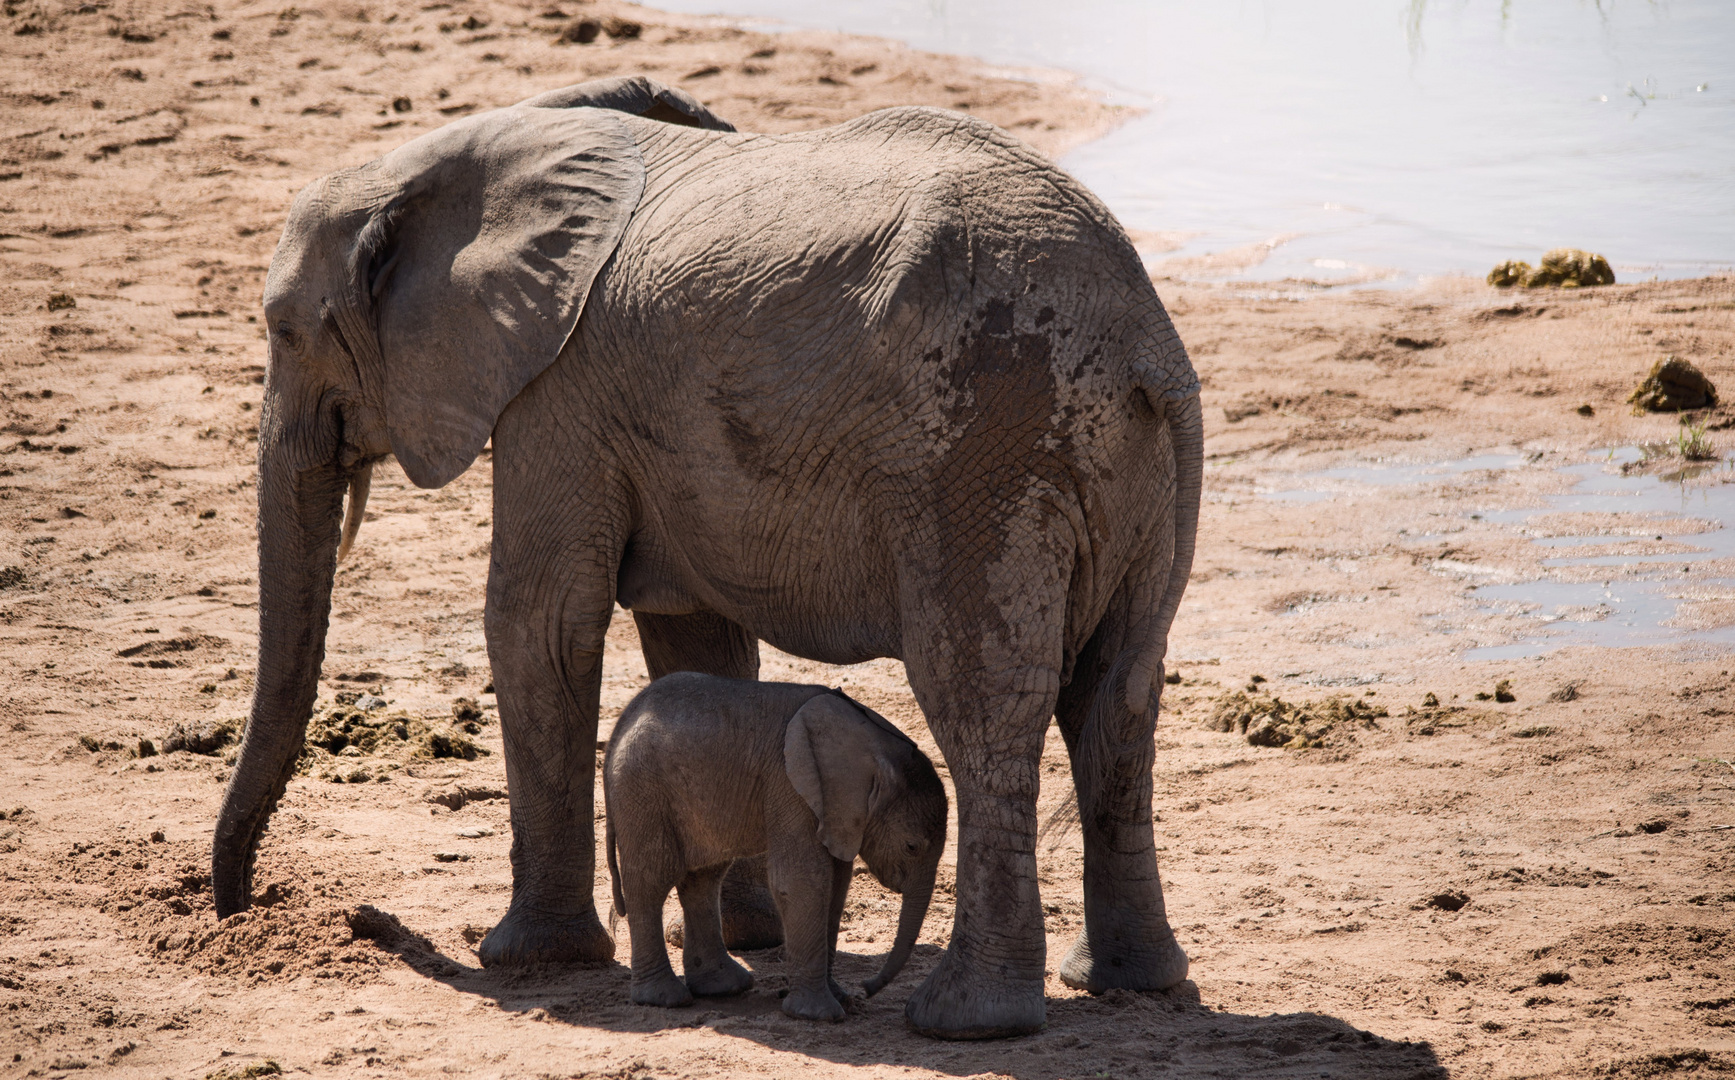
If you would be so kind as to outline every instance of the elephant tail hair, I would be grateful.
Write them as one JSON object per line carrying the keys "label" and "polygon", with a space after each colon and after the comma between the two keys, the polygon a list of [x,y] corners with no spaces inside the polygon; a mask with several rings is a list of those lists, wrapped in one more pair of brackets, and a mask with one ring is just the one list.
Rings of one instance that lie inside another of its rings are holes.
{"label": "elephant tail hair", "polygon": [[613,919],[618,919],[625,916],[625,904],[618,865],[616,835],[613,820],[610,818],[605,821],[605,835],[606,857],[611,879],[612,905]]}

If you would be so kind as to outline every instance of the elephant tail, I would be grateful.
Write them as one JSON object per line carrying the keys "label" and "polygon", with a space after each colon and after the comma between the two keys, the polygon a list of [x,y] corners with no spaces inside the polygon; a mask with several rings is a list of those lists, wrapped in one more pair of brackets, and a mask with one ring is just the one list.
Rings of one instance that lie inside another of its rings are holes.
{"label": "elephant tail", "polygon": [[1180,373],[1146,362],[1134,363],[1136,384],[1167,424],[1175,470],[1174,496],[1169,515],[1173,529],[1170,566],[1166,578],[1152,583],[1163,590],[1155,599],[1155,615],[1145,624],[1145,632],[1125,683],[1126,705],[1131,713],[1142,716],[1150,706],[1153,689],[1159,689],[1168,636],[1190,576],[1194,557],[1202,487],[1203,449],[1203,423],[1198,381],[1182,351]]}
{"label": "elephant tail", "polygon": [[610,817],[605,820],[605,835],[606,857],[611,879],[612,903],[612,917],[617,920],[625,915],[625,904],[618,866],[616,835],[613,819]]}

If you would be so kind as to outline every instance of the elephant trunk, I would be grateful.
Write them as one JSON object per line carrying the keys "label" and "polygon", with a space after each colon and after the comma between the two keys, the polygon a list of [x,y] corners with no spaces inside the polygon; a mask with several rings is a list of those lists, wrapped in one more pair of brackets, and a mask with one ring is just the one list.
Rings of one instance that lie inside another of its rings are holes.
{"label": "elephant trunk", "polygon": [[936,880],[937,866],[936,862],[927,865],[905,885],[899,921],[895,940],[879,972],[864,983],[864,991],[870,998],[895,979],[909,958],[920,932],[930,903]]}
{"label": "elephant trunk", "polygon": [[223,918],[249,907],[253,864],[259,840],[302,752],[323,658],[339,537],[339,516],[350,475],[335,463],[295,469],[282,449],[262,446],[259,475],[259,628],[257,673],[252,704],[238,760],[227,786],[215,832],[212,856],[212,886],[217,916]]}

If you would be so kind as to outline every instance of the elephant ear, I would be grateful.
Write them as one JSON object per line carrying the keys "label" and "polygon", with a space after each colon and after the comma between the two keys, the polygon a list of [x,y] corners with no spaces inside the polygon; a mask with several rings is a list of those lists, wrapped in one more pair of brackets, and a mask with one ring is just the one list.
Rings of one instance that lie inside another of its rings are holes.
{"label": "elephant ear", "polygon": [[374,299],[391,445],[408,477],[421,487],[440,487],[464,471],[482,449],[507,403],[556,359],[576,327],[591,285],[621,239],[645,186],[644,166],[636,144],[613,113],[591,108],[550,109],[515,106],[453,123],[392,151],[379,164],[396,191],[366,228],[357,245],[356,284]]}
{"label": "elephant ear", "polygon": [[878,804],[890,791],[891,767],[877,747],[884,734],[847,697],[827,692],[810,699],[786,725],[784,752],[786,775],[818,820],[818,839],[835,858],[853,862],[860,849],[868,819],[880,809]]}

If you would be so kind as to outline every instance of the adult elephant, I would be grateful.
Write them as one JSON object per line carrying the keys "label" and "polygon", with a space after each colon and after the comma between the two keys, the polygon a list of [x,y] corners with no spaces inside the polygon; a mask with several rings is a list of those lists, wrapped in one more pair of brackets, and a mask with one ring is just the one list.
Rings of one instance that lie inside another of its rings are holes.
{"label": "adult elephant", "polygon": [[1057,717],[1071,756],[1085,841],[1085,928],[1060,967],[1067,983],[1092,990],[1165,988],[1184,979],[1188,962],[1166,919],[1151,830],[1153,734],[1166,640],[1191,568],[1200,488],[1202,436],[1197,377],[1126,235],[1099,201],[1046,159],[983,121],[937,109],[892,108],[822,131],[780,137],[734,133],[687,97],[632,80],[579,86],[455,123],[312,185],[295,200],[265,288],[270,358],[259,439],[260,660],[252,714],[216,829],[212,880],[220,916],[247,907],[255,846],[299,754],[317,689],[336,557],[359,523],[371,464],[391,453],[420,487],[449,483],[493,437],[494,515],[486,626],[511,792],[513,902],[479,950],[485,965],[610,958],[615,947],[593,910],[593,764],[604,636],[616,601],[633,611],[651,669],[755,675],[757,638],[823,663],[898,657],[954,778],[959,820],[956,916],[947,953],[906,1006],[916,1029],[950,1038],[1022,1034],[1043,1025],[1045,940],[1034,853],[1040,754],[1049,717]]}

